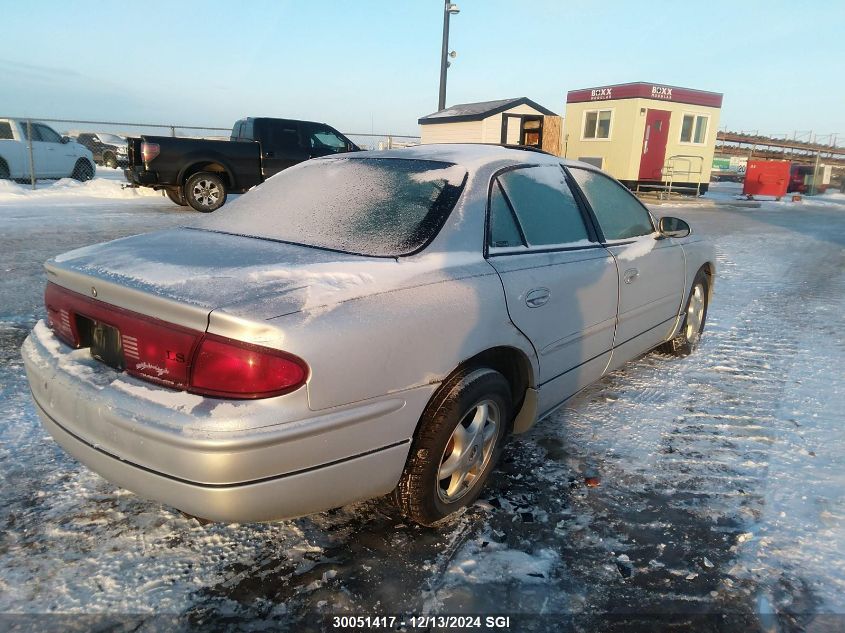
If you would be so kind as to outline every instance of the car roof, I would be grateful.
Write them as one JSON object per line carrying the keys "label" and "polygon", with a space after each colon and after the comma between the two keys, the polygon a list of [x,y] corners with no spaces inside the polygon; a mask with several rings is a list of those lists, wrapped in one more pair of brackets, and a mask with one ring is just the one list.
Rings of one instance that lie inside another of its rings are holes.
{"label": "car roof", "polygon": [[533,148],[479,143],[445,143],[443,144],[426,144],[396,149],[367,151],[338,155],[338,157],[359,158],[395,158],[443,161],[462,165],[470,169],[479,169],[489,164],[507,162],[515,164],[554,165],[561,164],[595,169],[594,166],[577,161],[568,160]]}

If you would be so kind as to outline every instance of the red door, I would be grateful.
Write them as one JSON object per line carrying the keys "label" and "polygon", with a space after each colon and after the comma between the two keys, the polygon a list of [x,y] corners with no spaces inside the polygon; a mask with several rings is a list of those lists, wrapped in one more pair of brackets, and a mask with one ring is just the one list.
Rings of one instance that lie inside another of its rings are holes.
{"label": "red door", "polygon": [[646,123],[643,140],[640,167],[638,180],[662,180],[662,170],[664,166],[667,141],[669,129],[670,112],[661,110],[649,109],[646,116]]}

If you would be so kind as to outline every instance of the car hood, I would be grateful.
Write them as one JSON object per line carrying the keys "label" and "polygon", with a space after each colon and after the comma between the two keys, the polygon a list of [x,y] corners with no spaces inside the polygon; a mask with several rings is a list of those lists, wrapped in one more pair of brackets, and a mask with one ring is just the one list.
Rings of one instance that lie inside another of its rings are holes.
{"label": "car hood", "polygon": [[168,306],[191,309],[196,321],[216,310],[250,320],[268,320],[305,310],[315,310],[341,302],[400,289],[474,275],[486,264],[479,254],[432,254],[400,259],[367,257],[249,237],[189,228],[181,228],[130,237],[71,251],[46,263],[50,280],[82,293],[96,292],[97,281],[113,291],[97,296],[108,303],[108,296],[119,298],[113,302],[126,308],[161,318],[159,312],[172,313]]}

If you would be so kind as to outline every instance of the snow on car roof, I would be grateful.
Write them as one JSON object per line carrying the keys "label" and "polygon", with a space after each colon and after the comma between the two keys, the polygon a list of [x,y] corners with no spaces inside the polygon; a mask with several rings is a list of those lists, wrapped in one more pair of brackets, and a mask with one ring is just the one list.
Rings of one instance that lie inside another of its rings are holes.
{"label": "snow on car roof", "polygon": [[580,162],[568,160],[543,152],[492,144],[472,143],[461,144],[457,143],[448,143],[444,144],[427,144],[398,149],[360,152],[352,154],[343,154],[343,158],[365,158],[369,157],[437,160],[461,165],[470,170],[477,170],[489,164],[507,161],[514,163],[582,165]]}

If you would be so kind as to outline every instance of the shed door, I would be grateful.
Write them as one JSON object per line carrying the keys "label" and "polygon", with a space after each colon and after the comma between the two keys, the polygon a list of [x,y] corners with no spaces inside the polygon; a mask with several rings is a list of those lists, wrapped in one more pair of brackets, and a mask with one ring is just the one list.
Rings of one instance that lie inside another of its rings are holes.
{"label": "shed door", "polygon": [[522,145],[540,148],[542,145],[543,119],[543,115],[521,115],[504,113],[502,118],[501,143],[505,144]]}
{"label": "shed door", "polygon": [[642,146],[642,152],[638,180],[662,180],[662,171],[665,160],[666,147],[668,139],[670,117],[671,112],[662,110],[648,109],[646,119],[646,123]]}

